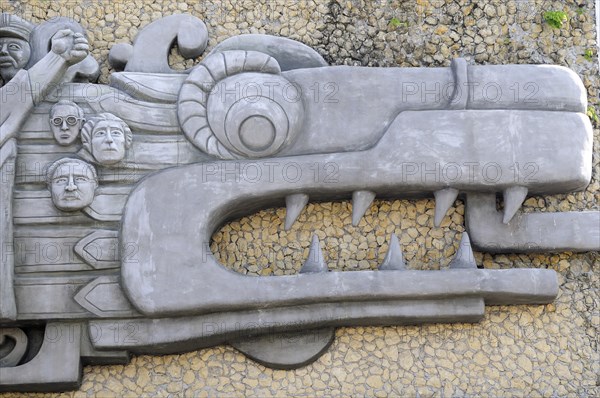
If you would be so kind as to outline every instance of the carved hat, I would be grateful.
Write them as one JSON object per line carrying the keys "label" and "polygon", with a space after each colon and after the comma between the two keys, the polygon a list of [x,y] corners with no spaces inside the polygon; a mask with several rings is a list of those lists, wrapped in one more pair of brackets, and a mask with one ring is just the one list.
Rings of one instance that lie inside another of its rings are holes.
{"label": "carved hat", "polygon": [[34,27],[34,25],[27,21],[15,15],[10,14],[6,13],[2,13],[0,16],[0,37],[14,37],[28,41],[29,41],[31,33]]}

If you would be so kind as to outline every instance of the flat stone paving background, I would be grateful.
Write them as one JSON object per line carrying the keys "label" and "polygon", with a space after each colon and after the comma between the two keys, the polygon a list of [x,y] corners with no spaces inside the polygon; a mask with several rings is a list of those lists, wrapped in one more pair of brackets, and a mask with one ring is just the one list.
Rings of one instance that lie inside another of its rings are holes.
{"label": "flat stone paving background", "polygon": [[[452,397],[497,396],[600,397],[600,357],[597,338],[600,334],[600,253],[518,255],[493,255],[475,252],[477,262],[488,268],[547,267],[559,272],[560,294],[553,304],[542,306],[488,307],[482,323],[401,327],[338,328],[332,348],[313,364],[294,371],[267,370],[226,345],[180,355],[134,357],[128,366],[85,366],[82,389],[63,396],[353,396]],[[87,29],[92,52],[103,68],[100,81],[106,83],[110,70],[106,59],[112,43],[130,42],[143,26],[171,13],[190,13],[204,20],[210,31],[209,49],[230,36],[246,33],[263,33],[293,38],[313,47],[332,64],[372,66],[448,66],[453,57],[465,57],[473,64],[555,64],[568,66],[580,75],[588,90],[589,101],[600,114],[599,78],[594,0],[563,1],[477,1],[455,0],[303,1],[269,0],[180,2],[162,1],[1,1],[2,11],[11,12],[37,23],[60,15],[74,18]],[[312,233],[319,235],[330,270],[376,269],[385,254],[390,233],[398,234],[409,269],[437,269],[446,267],[457,248],[464,223],[464,204],[453,207],[440,228],[433,228],[434,201],[430,200],[375,201],[357,228],[352,226],[350,202],[310,204],[290,231],[283,231],[284,209],[269,209],[227,224],[213,236],[212,249],[224,264],[241,273],[268,275],[297,273],[306,256]],[[523,211],[600,210],[600,130],[594,131],[593,180],[585,192],[528,198]],[[564,10],[570,19],[560,30],[552,28],[542,20],[543,11]],[[173,67],[188,68],[197,62],[171,56]],[[594,51],[591,61],[582,56],[587,49]],[[2,397],[25,396],[8,393]]]}

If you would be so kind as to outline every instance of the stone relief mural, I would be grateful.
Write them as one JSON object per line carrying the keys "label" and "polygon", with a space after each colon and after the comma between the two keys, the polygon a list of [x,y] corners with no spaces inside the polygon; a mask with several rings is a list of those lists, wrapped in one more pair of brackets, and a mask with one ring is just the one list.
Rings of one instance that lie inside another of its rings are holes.
{"label": "stone relief mural", "polygon": [[125,157],[126,150],[131,146],[132,138],[132,132],[124,121],[118,117],[108,113],[100,113],[87,120],[83,126],[81,133],[81,139],[83,147],[80,153],[81,157],[89,159],[95,163],[105,166],[109,166],[114,165],[122,161]]}
{"label": "stone relief mural", "polygon": [[[205,23],[189,15],[171,15],[145,26],[132,44],[113,45],[108,59],[115,70],[108,85],[96,84],[98,64],[89,54],[84,32],[80,25],[63,17],[35,26],[11,14],[0,17],[1,134],[0,161],[2,180],[0,303],[1,390],[61,390],[78,388],[82,363],[127,363],[130,353],[170,354],[228,343],[261,364],[286,369],[304,365],[318,358],[333,341],[335,327],[357,325],[398,325],[438,322],[478,322],[488,305],[551,303],[559,292],[556,273],[545,268],[482,269],[475,262],[471,247],[490,252],[571,251],[599,250],[600,212],[523,213],[518,210],[528,194],[562,193],[585,189],[592,174],[592,128],[586,113],[586,93],[580,78],[568,68],[548,65],[472,65],[458,58],[447,68],[372,68],[328,65],[315,50],[289,39],[264,35],[242,35],[221,42],[192,69],[180,72],[170,68],[167,57],[175,41],[184,58],[202,56],[209,36]],[[209,250],[213,231],[227,220],[270,207],[286,205],[285,229],[291,227],[308,202],[352,197],[352,221],[356,226],[375,197],[436,197],[434,225],[439,225],[460,194],[466,201],[466,231],[450,267],[434,271],[407,269],[397,237],[391,234],[387,257],[376,271],[328,272],[317,237],[313,238],[309,255],[298,275],[250,277],[225,269]],[[498,90],[493,102],[477,88],[515,85],[539,87],[535,100],[513,97],[510,90]],[[41,241],[55,254],[51,262],[30,253]],[[315,83],[340,93],[314,102]],[[277,340],[292,337],[297,345],[280,345]],[[426,178],[433,171],[446,173],[444,179]],[[424,88],[433,86],[441,89],[429,96]],[[497,194],[503,198],[503,208],[497,208]]]}
{"label": "stone relief mural", "polygon": [[61,158],[48,167],[47,178],[48,189],[50,190],[53,204],[58,209],[64,211],[71,211],[80,210],[90,205],[93,201],[96,189],[98,185],[96,169],[93,166],[85,162],[75,158]]}
{"label": "stone relief mural", "polygon": [[49,121],[50,128],[57,143],[63,146],[68,146],[72,144],[78,139],[81,128],[85,120],[83,110],[74,102],[67,100],[61,100],[50,108]]}

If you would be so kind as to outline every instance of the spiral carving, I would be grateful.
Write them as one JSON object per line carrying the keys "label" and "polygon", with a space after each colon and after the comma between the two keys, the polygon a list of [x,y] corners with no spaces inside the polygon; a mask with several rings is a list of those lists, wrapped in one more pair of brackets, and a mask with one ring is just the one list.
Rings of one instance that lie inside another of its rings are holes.
{"label": "spiral carving", "polygon": [[18,364],[24,356],[26,352],[28,344],[28,339],[26,334],[20,328],[0,328],[0,367],[13,367],[18,365]]}
{"label": "spiral carving", "polygon": [[280,66],[274,58],[264,53],[253,51],[224,51],[209,56],[190,73],[179,94],[178,105],[178,116],[180,125],[187,138],[200,150],[221,159],[256,158],[274,155],[291,142],[300,130],[304,113],[304,109],[300,93],[296,87],[281,75]]}

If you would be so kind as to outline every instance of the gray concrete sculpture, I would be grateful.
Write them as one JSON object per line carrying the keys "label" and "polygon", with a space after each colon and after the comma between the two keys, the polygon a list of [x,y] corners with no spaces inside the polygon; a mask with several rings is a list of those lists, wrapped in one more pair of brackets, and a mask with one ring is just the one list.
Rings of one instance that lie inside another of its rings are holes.
{"label": "gray concrete sculpture", "polygon": [[15,171],[15,161],[17,154],[16,136],[34,107],[42,101],[49,88],[57,85],[71,66],[88,57],[88,42],[81,33],[75,33],[69,29],[58,30],[51,38],[49,49],[43,57],[27,70],[23,69],[31,60],[30,36],[34,25],[13,15],[2,13],[0,17],[0,76],[4,83],[0,90],[2,105],[0,109],[0,173],[3,177],[0,183],[1,190],[0,203],[0,247],[3,252],[0,261],[0,320],[15,320],[17,315],[13,284],[13,274],[14,262],[12,257],[6,255],[4,251],[13,246],[13,212],[12,205]]}
{"label": "gray concrete sculpture", "polygon": [[88,206],[93,202],[96,189],[98,185],[96,170],[93,166],[79,159],[67,158],[62,158],[53,163],[48,169],[47,176],[48,189],[50,190],[53,203],[59,209],[63,211],[71,211],[80,210]]}
{"label": "gray concrete sculpture", "polygon": [[[56,33],[62,30],[69,30],[78,35],[85,35],[85,30],[81,25],[72,19],[64,17],[53,18],[34,27],[29,38],[31,49],[31,56],[28,63],[28,68],[34,65],[40,60],[49,52],[51,45],[51,39]],[[61,78],[61,82],[77,82],[81,83],[92,82],[96,82],[100,74],[100,67],[97,61],[89,54],[82,59],[69,67]]]}
{"label": "gray concrete sculpture", "polygon": [[[114,45],[109,58],[115,69],[108,85],[94,85],[98,96],[89,97],[83,84],[70,83],[68,94],[58,89],[11,108],[2,103],[2,168],[10,158],[15,166],[14,180],[2,186],[2,252],[0,316],[1,390],[61,390],[78,387],[82,363],[127,363],[130,353],[174,353],[227,343],[264,365],[286,369],[301,366],[318,358],[333,341],[336,326],[398,325],[434,322],[478,322],[484,315],[485,305],[550,303],[558,294],[557,274],[549,269],[481,269],[476,265],[470,242],[486,251],[559,250],[599,250],[598,213],[519,214],[519,207],[528,194],[563,193],[586,188],[592,173],[592,128],[585,114],[587,96],[580,78],[567,68],[547,65],[470,65],[458,58],[445,68],[370,68],[328,65],[313,49],[288,39],[253,34],[225,40],[190,71],[171,70],[166,59],[175,40],[184,56],[191,58],[203,53],[208,39],[205,23],[190,15],[173,15],[147,25],[132,44]],[[329,272],[317,238],[313,238],[309,256],[296,275],[249,277],[225,269],[207,246],[215,229],[228,220],[268,207],[287,206],[284,228],[290,229],[309,201],[352,199],[352,224],[357,225],[375,197],[400,198],[435,197],[435,223],[437,227],[460,194],[467,198],[467,229],[448,268],[426,271],[405,263],[397,236],[392,234],[387,255],[377,271]],[[55,25],[38,27],[4,14],[0,23],[0,70],[3,78],[48,83],[94,76],[84,37],[70,30],[58,30],[47,55],[36,44],[38,62],[25,72],[27,45],[32,30],[47,40]],[[507,86],[531,84],[538,88],[536,101],[514,98]],[[571,225],[573,238],[547,232],[555,223]],[[504,197],[504,210],[496,211],[496,194]],[[70,335],[69,340],[44,338],[57,333]],[[80,60],[77,74],[65,72]],[[315,102],[314,84],[323,91]],[[535,165],[535,179],[527,167]],[[281,346],[289,338],[298,343]],[[537,244],[523,249],[525,241]]]}
{"label": "gray concrete sculpture", "polygon": [[72,145],[78,138],[82,126],[85,121],[83,110],[74,102],[67,100],[61,100],[52,106],[49,117],[49,125],[55,139],[58,144],[64,146]]}
{"label": "gray concrete sculpture", "polygon": [[126,123],[121,119],[109,113],[101,113],[89,118],[82,127],[81,137],[83,148],[79,155],[96,163],[105,166],[109,166],[114,165],[122,161],[125,157],[126,151],[130,148],[132,140],[132,132]]}

